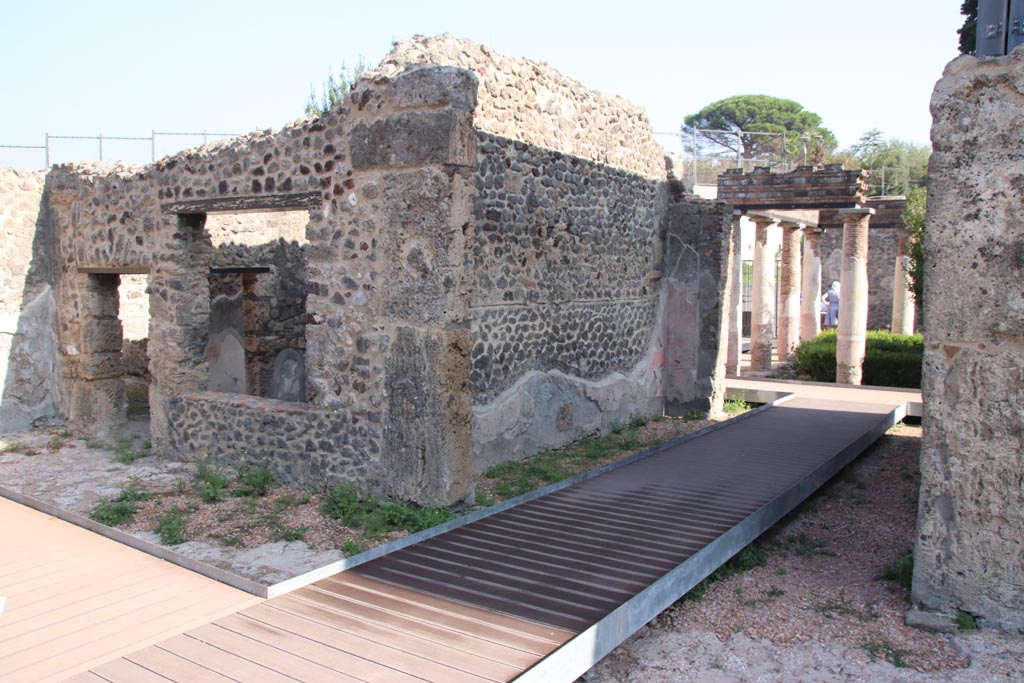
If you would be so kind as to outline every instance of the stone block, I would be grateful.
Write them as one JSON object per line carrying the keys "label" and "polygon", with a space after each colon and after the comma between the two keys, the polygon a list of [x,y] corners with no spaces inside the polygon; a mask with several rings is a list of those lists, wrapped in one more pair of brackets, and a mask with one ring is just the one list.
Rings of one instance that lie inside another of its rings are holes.
{"label": "stone block", "polygon": [[446,105],[458,110],[471,111],[476,107],[479,80],[473,72],[466,69],[437,65],[428,65],[403,72],[393,79],[389,84],[389,92],[393,105],[398,108],[420,108]]}
{"label": "stone block", "polygon": [[126,370],[123,358],[120,352],[114,353],[103,353],[81,354],[77,359],[77,375],[82,378],[93,380],[120,378],[125,374]]}
{"label": "stone block", "polygon": [[353,169],[392,168],[431,165],[473,166],[475,162],[476,150],[476,137],[472,127],[472,112],[450,109],[426,111],[402,111],[369,124],[361,123],[355,126],[349,136]]}
{"label": "stone block", "polygon": [[120,353],[123,345],[123,334],[121,322],[117,317],[111,318],[87,318],[82,325],[81,350],[85,353]]}
{"label": "stone block", "polygon": [[406,327],[398,327],[386,361],[388,406],[382,467],[389,474],[385,492],[396,498],[413,500],[422,504],[453,504],[468,497],[472,490],[471,467],[472,460],[468,384],[468,330],[445,333]]}

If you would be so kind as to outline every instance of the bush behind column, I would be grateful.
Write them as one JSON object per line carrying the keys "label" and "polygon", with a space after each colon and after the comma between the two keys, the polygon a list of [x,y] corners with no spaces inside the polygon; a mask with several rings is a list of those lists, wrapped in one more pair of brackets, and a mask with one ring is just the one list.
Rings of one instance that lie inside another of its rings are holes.
{"label": "bush behind column", "polygon": [[[863,380],[864,385],[920,388],[923,351],[923,338],[921,334],[909,335],[894,334],[887,331],[867,331]],[[798,375],[820,382],[835,382],[837,334],[835,330],[827,330],[796,348],[795,353]]]}

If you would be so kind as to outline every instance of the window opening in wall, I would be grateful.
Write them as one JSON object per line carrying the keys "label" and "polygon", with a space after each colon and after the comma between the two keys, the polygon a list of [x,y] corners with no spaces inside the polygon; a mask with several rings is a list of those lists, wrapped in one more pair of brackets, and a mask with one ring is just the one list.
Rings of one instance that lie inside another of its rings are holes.
{"label": "window opening in wall", "polygon": [[210,271],[210,324],[207,351],[209,390],[297,402],[305,402],[305,335],[307,286],[305,276],[305,228],[309,220],[308,210],[209,214],[205,226],[215,250]]}
{"label": "window opening in wall", "polygon": [[149,394],[150,376],[148,364],[149,312],[149,298],[146,290],[148,277],[144,274],[120,274],[118,289],[118,317],[121,323],[122,335],[122,354],[124,373],[127,417],[140,417],[149,415]]}

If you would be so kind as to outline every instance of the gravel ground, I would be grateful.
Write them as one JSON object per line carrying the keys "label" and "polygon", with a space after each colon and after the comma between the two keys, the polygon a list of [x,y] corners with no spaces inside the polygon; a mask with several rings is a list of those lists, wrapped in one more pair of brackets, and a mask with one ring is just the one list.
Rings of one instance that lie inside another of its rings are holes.
{"label": "gravel ground", "polygon": [[608,656],[584,678],[591,683],[633,682],[656,683],[745,683],[898,681],[910,683],[1024,681],[1024,639],[991,631],[962,632],[953,636],[927,633],[904,625],[903,617],[910,605],[908,590],[879,576],[911,550],[915,529],[921,427],[917,426],[898,426],[831,483],[757,542],[768,558],[765,565],[708,586],[704,600],[682,599]]}

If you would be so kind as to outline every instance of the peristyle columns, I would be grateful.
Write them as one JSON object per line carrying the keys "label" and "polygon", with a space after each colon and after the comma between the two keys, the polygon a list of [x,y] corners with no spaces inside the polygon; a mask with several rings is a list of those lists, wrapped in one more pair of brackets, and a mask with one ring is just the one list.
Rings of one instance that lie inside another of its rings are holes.
{"label": "peristyle columns", "polygon": [[868,294],[867,260],[868,254],[868,230],[870,218],[875,212],[872,208],[851,208],[838,211],[844,221],[842,249],[836,366],[836,383],[860,385],[862,380],[867,326]]}
{"label": "peristyle columns", "polygon": [[821,278],[822,268],[820,256],[820,239],[821,231],[813,228],[805,228],[803,232],[804,238],[802,268],[802,296],[800,322],[800,341],[806,341],[812,339],[820,333]]}
{"label": "peristyle columns", "polygon": [[768,247],[768,228],[776,222],[768,217],[757,216],[752,218],[755,223],[751,328],[751,370],[758,371],[770,370],[772,363],[771,355],[773,336],[774,262],[774,255]]}
{"label": "peristyle columns", "polygon": [[735,213],[733,217],[730,243],[731,275],[729,297],[729,307],[726,326],[728,331],[726,367],[726,375],[740,375],[740,361],[742,350],[742,262],[741,215]]}
{"label": "peristyle columns", "polygon": [[801,285],[800,243],[802,224],[783,221],[781,225],[783,233],[782,243],[779,303],[777,357],[780,362],[786,362],[790,354],[800,342],[800,307]]}
{"label": "peristyle columns", "polygon": [[914,328],[915,306],[910,289],[910,284],[908,276],[909,267],[907,243],[908,236],[905,230],[899,230],[898,252],[895,263],[893,290],[891,333],[913,335]]}

